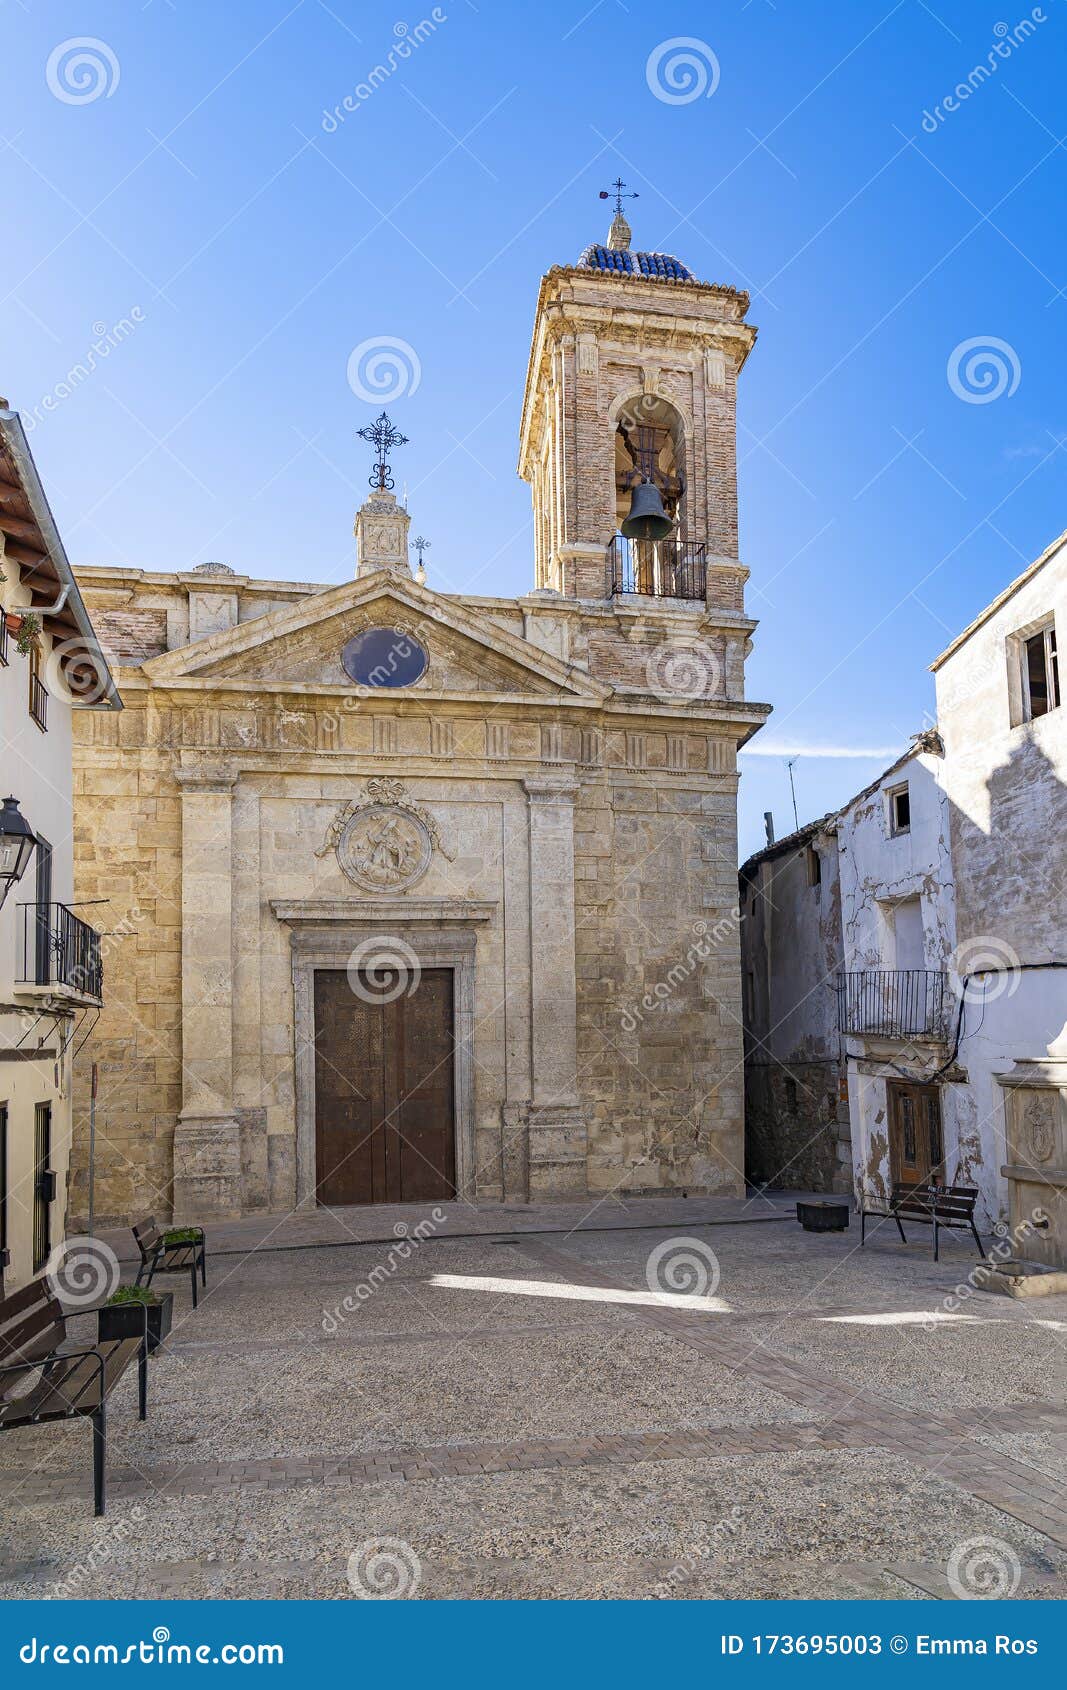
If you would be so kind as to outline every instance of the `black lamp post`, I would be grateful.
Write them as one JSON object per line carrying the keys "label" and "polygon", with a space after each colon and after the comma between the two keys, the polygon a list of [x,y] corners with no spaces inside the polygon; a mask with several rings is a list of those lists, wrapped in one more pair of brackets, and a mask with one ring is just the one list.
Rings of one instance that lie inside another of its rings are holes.
{"label": "black lamp post", "polygon": [[9,890],[21,878],[27,867],[36,844],[36,839],[32,829],[20,812],[17,800],[10,796],[4,800],[0,816],[0,907],[5,900]]}

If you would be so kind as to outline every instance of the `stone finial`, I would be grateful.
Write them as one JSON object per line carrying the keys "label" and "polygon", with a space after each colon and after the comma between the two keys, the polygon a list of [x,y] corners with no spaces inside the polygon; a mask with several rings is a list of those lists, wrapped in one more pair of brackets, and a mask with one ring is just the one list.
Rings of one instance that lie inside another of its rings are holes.
{"label": "stone finial", "polygon": [[610,250],[629,251],[632,235],[631,228],[622,212],[618,210],[613,219],[609,232],[606,244]]}
{"label": "stone finial", "polygon": [[372,492],[357,513],[354,526],[357,548],[356,579],[380,570],[388,570],[410,579],[411,574],[408,557],[409,514],[391,492],[379,489]]}

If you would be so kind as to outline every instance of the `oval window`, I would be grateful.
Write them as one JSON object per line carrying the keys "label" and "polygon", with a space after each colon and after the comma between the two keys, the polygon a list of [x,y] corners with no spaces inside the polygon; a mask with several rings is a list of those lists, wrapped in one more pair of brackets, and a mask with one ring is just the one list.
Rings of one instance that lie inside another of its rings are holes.
{"label": "oval window", "polygon": [[360,686],[389,688],[405,688],[419,680],[428,666],[428,653],[418,640],[402,629],[385,627],[368,629],[354,636],[345,643],[341,655],[342,666],[350,679]]}

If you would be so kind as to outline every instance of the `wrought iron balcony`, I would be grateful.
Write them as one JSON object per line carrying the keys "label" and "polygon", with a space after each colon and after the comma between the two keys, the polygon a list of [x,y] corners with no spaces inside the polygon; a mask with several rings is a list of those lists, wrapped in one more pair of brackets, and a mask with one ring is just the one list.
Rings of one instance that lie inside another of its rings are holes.
{"label": "wrought iron balcony", "polygon": [[31,903],[19,904],[18,955],[16,973],[16,985],[48,988],[60,996],[70,992],[79,998],[102,1002],[102,963],[99,934],[62,903]]}
{"label": "wrought iron balcony", "polygon": [[632,594],[700,601],[706,598],[706,543],[667,539],[661,541],[631,540],[617,533],[610,543],[608,556],[611,595]]}
{"label": "wrought iron balcony", "polygon": [[945,1034],[947,999],[947,976],[939,971],[868,969],[862,971],[838,973],[837,979],[839,1032],[850,1035],[869,1035],[896,1038],[943,1038]]}

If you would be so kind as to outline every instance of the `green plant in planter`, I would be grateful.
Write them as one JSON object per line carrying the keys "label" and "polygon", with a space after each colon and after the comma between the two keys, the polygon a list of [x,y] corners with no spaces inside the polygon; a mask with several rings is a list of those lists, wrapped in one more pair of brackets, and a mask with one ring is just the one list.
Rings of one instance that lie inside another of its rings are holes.
{"label": "green plant in planter", "polygon": [[146,1287],[140,1286],[120,1286],[107,1300],[106,1306],[116,1306],[136,1304],[154,1306],[160,1303],[161,1299],[160,1295]]}
{"label": "green plant in planter", "polygon": [[23,655],[29,655],[31,651],[38,649],[41,631],[41,620],[32,610],[20,613],[21,618],[15,639],[17,649]]}
{"label": "green plant in planter", "polygon": [[200,1242],[200,1232],[195,1228],[180,1228],[167,1231],[163,1235],[166,1246]]}

